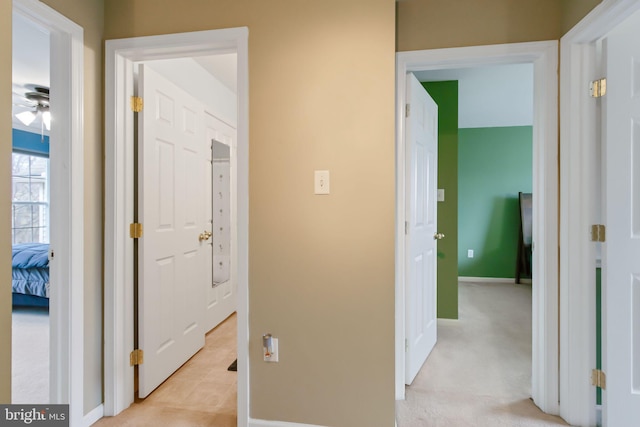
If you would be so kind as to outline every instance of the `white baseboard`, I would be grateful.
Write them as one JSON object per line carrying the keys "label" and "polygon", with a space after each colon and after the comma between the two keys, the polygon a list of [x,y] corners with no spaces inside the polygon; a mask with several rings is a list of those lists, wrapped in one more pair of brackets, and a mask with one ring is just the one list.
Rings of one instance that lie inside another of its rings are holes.
{"label": "white baseboard", "polygon": [[515,278],[500,278],[478,277],[469,277],[461,276],[457,278],[459,282],[464,282],[487,283],[515,283]]}
{"label": "white baseboard", "polygon": [[104,408],[103,404],[102,404],[97,407],[84,416],[83,421],[83,426],[88,427],[92,425],[104,416]]}
{"label": "white baseboard", "polygon": [[293,423],[281,421],[274,421],[262,420],[250,419],[249,422],[248,427],[322,427],[324,426],[313,425],[307,424]]}

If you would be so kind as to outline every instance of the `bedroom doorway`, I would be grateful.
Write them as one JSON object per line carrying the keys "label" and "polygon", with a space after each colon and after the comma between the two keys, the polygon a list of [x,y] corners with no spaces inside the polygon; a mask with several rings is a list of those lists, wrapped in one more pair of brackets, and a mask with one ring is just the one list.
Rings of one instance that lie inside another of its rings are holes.
{"label": "bedroom doorway", "polygon": [[[557,311],[557,195],[554,190],[557,186],[557,100],[556,88],[557,42],[535,42],[492,46],[401,52],[397,54],[396,87],[397,107],[397,152],[403,153],[405,149],[403,133],[405,103],[404,87],[407,73],[423,71],[519,63],[532,63],[534,68],[534,124],[533,145],[534,173],[533,190],[544,189],[534,205],[536,247],[534,267],[534,274],[540,285],[533,290],[533,331],[532,396],[537,405],[547,413],[558,413]],[[401,320],[396,323],[396,399],[404,399],[405,389],[403,382],[405,326],[404,321],[404,279],[402,269],[396,269],[396,318]],[[397,179],[397,227],[396,264],[401,266],[405,258],[403,247],[404,235],[405,202],[403,198],[405,183]],[[397,156],[397,176],[404,177],[404,156]]]}
{"label": "bedroom doorway", "polygon": [[50,364],[49,273],[48,258],[50,238],[50,151],[49,134],[51,123],[49,108],[50,65],[50,31],[15,11],[12,17],[12,188],[12,243],[13,251],[12,308],[12,404],[50,404]]}
{"label": "bedroom doorway", "polygon": [[[49,249],[39,254],[41,261],[35,268],[46,269],[49,261],[49,287],[45,285],[44,296],[49,296],[48,329],[49,341],[46,403],[70,403],[69,417],[71,426],[81,426],[84,417],[83,398],[83,369],[76,368],[83,365],[83,278],[84,274],[83,225],[84,220],[83,153],[83,124],[82,91],[84,84],[84,43],[82,28],[55,10],[36,0],[12,0],[12,20],[21,19],[29,26],[22,34],[12,34],[12,42],[25,42],[36,36],[43,37],[48,50],[39,54],[48,59],[48,84],[40,84],[25,65],[25,74],[21,80],[11,78],[22,87],[14,87],[13,103],[21,106],[24,111],[15,111],[14,115],[24,112],[33,117],[32,123],[41,125],[35,129],[24,128],[25,133],[32,134],[31,146],[22,147],[22,154],[28,154],[27,158],[14,159],[14,163],[28,165],[26,174],[20,168],[17,186],[29,194],[29,200],[19,200],[15,211],[25,211],[29,214],[14,218],[14,224],[27,229],[12,233],[14,237],[20,234],[30,234],[44,241],[49,237]],[[46,136],[50,137],[49,164],[46,169],[42,166]],[[17,57],[14,43],[14,65],[21,65]],[[45,212],[49,211],[49,225],[44,220]],[[31,51],[17,53],[30,54],[38,51],[35,46]],[[14,127],[24,126],[19,119]],[[54,102],[48,103],[49,91]],[[41,68],[41,57],[35,66]]]}

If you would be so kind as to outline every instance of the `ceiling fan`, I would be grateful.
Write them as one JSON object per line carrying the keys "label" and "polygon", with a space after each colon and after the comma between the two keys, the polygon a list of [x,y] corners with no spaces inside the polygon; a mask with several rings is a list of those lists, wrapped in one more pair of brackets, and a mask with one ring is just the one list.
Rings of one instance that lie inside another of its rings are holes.
{"label": "ceiling fan", "polygon": [[26,110],[15,114],[15,117],[26,126],[31,125],[38,116],[41,115],[42,124],[49,132],[51,124],[49,89],[48,87],[37,85],[25,85],[26,92],[22,95],[18,95],[23,99],[23,103],[17,105],[28,108]]}

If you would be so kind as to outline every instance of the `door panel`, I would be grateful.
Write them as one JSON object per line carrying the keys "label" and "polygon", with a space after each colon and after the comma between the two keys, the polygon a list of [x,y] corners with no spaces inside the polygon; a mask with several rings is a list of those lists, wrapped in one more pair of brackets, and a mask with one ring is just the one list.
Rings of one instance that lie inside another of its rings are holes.
{"label": "door panel", "polygon": [[604,278],[603,288],[604,294],[604,369],[607,375],[607,386],[604,392],[604,424],[610,426],[640,426],[640,94],[640,13],[636,13],[616,28],[606,39],[607,75],[607,93],[604,98],[606,154],[606,199],[605,212],[607,228],[605,247]]}
{"label": "door panel", "polygon": [[201,196],[205,180],[208,151],[204,130],[204,109],[197,101],[147,66],[141,65],[139,71],[139,91],[146,105],[139,115],[139,217],[144,227],[143,237],[139,239],[139,347],[144,351],[145,361],[139,368],[139,397],[145,397],[167,378],[204,345],[204,301],[206,286],[206,269],[210,262],[206,255],[206,243],[199,240],[200,234],[207,229],[205,203]]}
{"label": "door panel", "polygon": [[407,257],[405,290],[406,298],[406,364],[405,383],[410,385],[426,360],[437,340],[436,297],[436,241],[434,237],[437,232],[437,208],[436,204],[437,184],[437,106],[414,75],[410,73],[407,80],[407,101],[410,106],[410,113],[405,122],[406,159],[407,165],[406,189],[407,193],[407,233],[405,240]]}

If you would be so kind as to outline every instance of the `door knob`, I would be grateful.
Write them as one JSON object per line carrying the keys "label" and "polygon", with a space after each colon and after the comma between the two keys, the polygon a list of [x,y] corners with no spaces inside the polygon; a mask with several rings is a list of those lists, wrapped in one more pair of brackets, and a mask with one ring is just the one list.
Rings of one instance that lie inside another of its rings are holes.
{"label": "door knob", "polygon": [[212,233],[208,231],[205,231],[199,235],[199,241],[205,241],[209,239],[212,235]]}
{"label": "door knob", "polygon": [[444,238],[446,236],[442,233],[435,233],[434,236],[434,240],[440,240]]}

